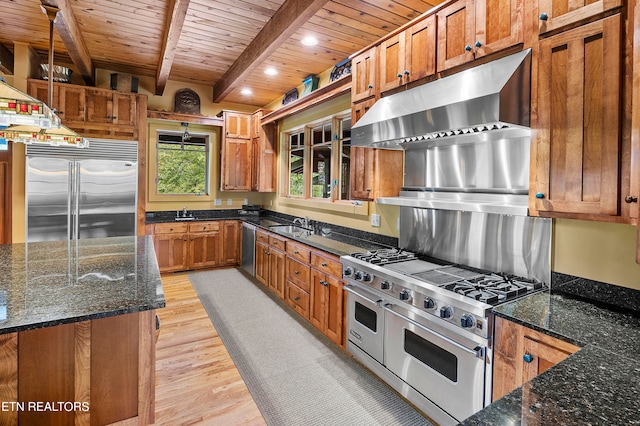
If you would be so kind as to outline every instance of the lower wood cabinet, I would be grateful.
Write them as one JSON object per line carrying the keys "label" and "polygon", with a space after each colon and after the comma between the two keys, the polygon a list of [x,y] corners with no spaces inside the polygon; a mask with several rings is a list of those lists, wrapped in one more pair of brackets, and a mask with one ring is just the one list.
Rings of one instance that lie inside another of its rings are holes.
{"label": "lower wood cabinet", "polygon": [[256,279],[276,293],[283,300],[285,296],[285,288],[286,256],[284,250],[286,246],[286,239],[271,233],[258,230],[256,233],[256,251],[255,255],[256,275]]}
{"label": "lower wood cabinet", "polygon": [[280,296],[287,304],[335,343],[344,348],[344,296],[342,276],[342,267],[338,257],[315,249],[302,243],[290,240],[259,229],[256,233],[256,278]]}
{"label": "lower wood cabinet", "polygon": [[[102,425],[120,422],[128,424],[153,424],[155,413],[155,310],[84,321],[0,335],[0,351],[2,355],[0,369],[0,400],[22,404],[25,409],[0,410],[0,425]],[[41,408],[50,403],[50,409]]]}
{"label": "lower wood cabinet", "polygon": [[172,272],[193,269],[224,266],[234,266],[240,264],[240,222],[235,220],[227,220],[225,221],[214,221],[183,223],[167,223],[157,224],[153,226],[154,241],[160,272]]}
{"label": "lower wood cabinet", "polygon": [[495,401],[563,360],[581,348],[571,344],[499,317],[496,317],[495,325],[494,344],[493,389],[493,400]]}

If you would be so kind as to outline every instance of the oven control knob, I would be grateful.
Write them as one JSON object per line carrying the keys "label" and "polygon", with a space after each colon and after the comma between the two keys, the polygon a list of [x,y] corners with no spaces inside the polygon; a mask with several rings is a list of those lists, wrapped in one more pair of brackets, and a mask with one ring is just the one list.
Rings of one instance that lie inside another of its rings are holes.
{"label": "oven control knob", "polygon": [[444,319],[447,319],[451,317],[453,313],[453,311],[451,307],[447,306],[440,308],[440,317]]}
{"label": "oven control knob", "polygon": [[362,274],[362,278],[364,282],[371,282],[373,279],[372,275],[368,273],[364,272]]}
{"label": "oven control knob", "polygon": [[409,300],[410,298],[410,293],[408,290],[404,289],[399,294],[399,299],[405,301]]}
{"label": "oven control knob", "polygon": [[361,280],[363,277],[363,273],[360,271],[355,271],[354,276],[355,279],[357,280]]}
{"label": "oven control knob", "polygon": [[435,302],[433,299],[429,298],[425,298],[424,301],[424,308],[427,309],[433,309],[435,306]]}
{"label": "oven control knob", "polygon": [[347,267],[346,269],[345,267],[344,274],[346,276],[351,276],[353,273],[353,269],[351,267]]}
{"label": "oven control knob", "polygon": [[391,287],[391,283],[389,281],[385,280],[380,283],[381,290],[389,290]]}
{"label": "oven control knob", "polygon": [[467,314],[463,314],[460,319],[461,327],[466,328],[471,328],[473,327],[475,322],[473,316]]}

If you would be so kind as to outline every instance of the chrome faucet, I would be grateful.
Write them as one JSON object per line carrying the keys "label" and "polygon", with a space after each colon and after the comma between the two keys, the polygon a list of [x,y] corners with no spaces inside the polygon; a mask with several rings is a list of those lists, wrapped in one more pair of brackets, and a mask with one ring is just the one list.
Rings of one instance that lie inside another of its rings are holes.
{"label": "chrome faucet", "polygon": [[309,227],[309,219],[308,217],[302,218],[298,217],[293,220],[293,224],[295,225],[296,223],[300,225],[302,227],[308,229]]}
{"label": "chrome faucet", "polygon": [[183,217],[187,217],[187,209],[188,208],[184,207],[182,213]]}

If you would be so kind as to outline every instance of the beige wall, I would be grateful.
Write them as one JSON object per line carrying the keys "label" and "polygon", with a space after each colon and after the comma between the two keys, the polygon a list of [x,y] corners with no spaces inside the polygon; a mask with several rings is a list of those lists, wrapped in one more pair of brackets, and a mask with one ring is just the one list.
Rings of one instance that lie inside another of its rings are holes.
{"label": "beige wall", "polygon": [[640,290],[640,265],[635,262],[637,228],[630,225],[561,219],[554,219],[552,262],[552,270],[558,272],[582,277]]}

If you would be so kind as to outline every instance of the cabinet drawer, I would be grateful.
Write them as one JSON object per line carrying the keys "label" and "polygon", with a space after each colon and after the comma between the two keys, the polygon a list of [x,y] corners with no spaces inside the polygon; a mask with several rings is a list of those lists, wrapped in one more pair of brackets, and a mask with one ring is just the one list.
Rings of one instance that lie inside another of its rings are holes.
{"label": "cabinet drawer", "polygon": [[266,232],[261,230],[257,230],[256,233],[256,240],[257,242],[261,242],[268,245],[269,243],[269,236],[270,234]]}
{"label": "cabinet drawer", "polygon": [[315,268],[329,275],[337,277],[342,277],[342,266],[338,259],[329,257],[329,255],[320,254],[315,252],[311,252],[311,265]]}
{"label": "cabinet drawer", "polygon": [[188,230],[188,223],[163,223],[161,224],[156,224],[154,230],[154,234],[180,233],[186,233]]}
{"label": "cabinet drawer", "polygon": [[287,287],[286,292],[287,295],[286,298],[287,303],[301,315],[308,320],[309,317],[309,304],[310,298],[309,293],[303,290],[296,285],[292,282],[288,281],[286,284]]}
{"label": "cabinet drawer", "polygon": [[310,256],[311,250],[307,246],[290,241],[288,241],[286,249],[287,255],[296,259],[304,263],[310,263]]}
{"label": "cabinet drawer", "polygon": [[310,291],[310,266],[301,263],[293,258],[287,257],[286,263],[287,279],[295,283],[305,291]]}
{"label": "cabinet drawer", "polygon": [[193,233],[195,232],[199,233],[206,232],[214,232],[220,230],[220,221],[213,221],[211,222],[207,222],[189,223],[189,231]]}
{"label": "cabinet drawer", "polygon": [[269,245],[276,248],[284,251],[286,248],[286,239],[272,234],[270,234],[269,237]]}

